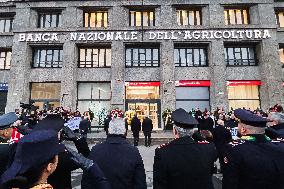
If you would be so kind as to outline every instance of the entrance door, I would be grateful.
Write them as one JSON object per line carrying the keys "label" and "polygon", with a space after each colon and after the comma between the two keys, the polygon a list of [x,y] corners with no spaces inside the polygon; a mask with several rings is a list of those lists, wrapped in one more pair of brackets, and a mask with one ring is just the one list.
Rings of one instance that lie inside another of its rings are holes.
{"label": "entrance door", "polygon": [[135,102],[130,102],[126,103],[126,111],[131,110],[136,112],[138,117],[141,121],[141,123],[143,119],[147,114],[153,123],[153,129],[156,130],[161,129],[160,120],[160,113],[159,115],[160,109],[160,103],[158,102],[145,102],[133,101]]}

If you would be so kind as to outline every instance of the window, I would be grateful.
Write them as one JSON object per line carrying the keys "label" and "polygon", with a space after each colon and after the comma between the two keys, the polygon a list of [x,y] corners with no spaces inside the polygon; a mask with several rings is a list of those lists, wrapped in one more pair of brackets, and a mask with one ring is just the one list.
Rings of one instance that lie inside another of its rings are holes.
{"label": "window", "polygon": [[32,99],[35,103],[34,104],[36,107],[37,105],[40,110],[44,109],[46,110],[50,110],[60,107],[60,102],[61,84],[59,83],[31,83],[31,101]]}
{"label": "window", "polygon": [[249,24],[249,16],[248,18],[249,13],[248,9],[225,9],[224,12],[225,20],[225,24],[228,25],[241,25],[241,24],[245,25]]}
{"label": "window", "polygon": [[201,25],[201,11],[199,10],[178,10],[176,11],[177,15],[177,21],[178,25],[184,25],[182,26],[191,25]]}
{"label": "window", "polygon": [[39,23],[38,27],[41,28],[51,28],[60,27],[61,25],[61,13],[39,13]]}
{"label": "window", "polygon": [[79,60],[79,67],[82,68],[88,68],[105,67],[110,67],[111,65],[111,49],[109,48],[80,48],[79,51],[80,51]]}
{"label": "window", "polygon": [[59,48],[43,49],[34,49],[33,54],[33,65],[31,65],[35,68],[61,68],[62,66],[63,56],[63,52],[62,48],[58,47]]}
{"label": "window", "polygon": [[154,11],[130,11],[130,18],[129,22],[130,26],[155,26],[155,15]]}
{"label": "window", "polygon": [[84,15],[84,27],[88,27],[97,28],[105,27],[105,29],[108,25],[108,12],[106,11],[95,11],[93,12],[85,12]]}
{"label": "window", "polygon": [[176,108],[182,108],[186,110],[188,112],[193,110],[191,109],[195,109],[198,108],[202,111],[206,110],[204,109],[210,110],[210,95],[209,87],[176,87]]}
{"label": "window", "polygon": [[279,51],[280,61],[282,64],[282,68],[284,68],[284,48],[280,48]]}
{"label": "window", "polygon": [[83,83],[79,82],[78,85],[78,92],[77,107],[80,112],[84,112],[90,110],[88,109],[92,110],[97,117],[94,121],[93,125],[99,126],[103,126],[105,117],[106,117],[108,112],[111,108],[110,99],[111,101],[111,84],[109,83]]}
{"label": "window", "polygon": [[228,86],[228,93],[229,107],[234,109],[239,108],[244,108],[242,107],[249,108],[252,110],[256,110],[254,109],[260,108],[259,89],[259,87],[255,85],[240,85],[238,86]]}
{"label": "window", "polygon": [[157,48],[127,48],[126,51],[126,67],[158,67],[159,65],[159,49]]}
{"label": "window", "polygon": [[253,66],[257,65],[257,61],[256,57],[255,48],[253,47],[228,47],[226,48],[225,49],[225,60],[227,64],[227,66]]}
{"label": "window", "polygon": [[176,67],[192,67],[203,66],[207,66],[206,49],[204,48],[175,48],[174,51],[174,62]]}
{"label": "window", "polygon": [[284,11],[279,11],[277,12],[276,13],[276,17],[277,25],[280,27],[284,27]]}
{"label": "window", "polygon": [[11,32],[12,30],[12,28],[13,18],[0,18],[0,32]]}
{"label": "window", "polygon": [[1,51],[0,49],[0,70],[9,70],[11,66],[11,51]]}

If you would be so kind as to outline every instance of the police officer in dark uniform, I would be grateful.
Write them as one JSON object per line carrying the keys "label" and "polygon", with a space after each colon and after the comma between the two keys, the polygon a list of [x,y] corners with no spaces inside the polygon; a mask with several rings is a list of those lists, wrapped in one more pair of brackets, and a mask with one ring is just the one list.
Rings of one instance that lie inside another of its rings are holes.
{"label": "police officer in dark uniform", "polygon": [[265,135],[265,127],[268,120],[256,115],[249,111],[241,109],[238,109],[234,111],[236,118],[238,118],[238,131],[240,135],[242,135],[241,139],[236,141],[231,142],[226,150],[224,158],[224,163],[225,165],[223,175],[223,189],[280,189],[284,187],[284,142],[282,139],[272,140]]}
{"label": "police officer in dark uniform", "polygon": [[[62,132],[62,129],[64,132],[66,137],[72,141],[73,141],[79,153],[80,153],[86,157],[88,156],[90,151],[87,143],[85,138],[76,136],[71,130],[65,127],[63,127],[64,125],[64,121],[60,115],[53,114],[49,114],[41,121],[37,124],[33,130],[33,132],[41,130],[52,130],[58,133]],[[48,181],[53,187],[55,189],[70,189],[72,188],[71,183],[71,171],[75,170],[79,168],[79,165],[75,162],[72,159],[70,154],[66,152],[64,152],[59,154],[58,161],[57,169],[49,176]]]}
{"label": "police officer in dark uniform", "polygon": [[11,158],[12,154],[14,154],[16,148],[16,144],[14,143],[9,143],[8,141],[11,137],[12,130],[11,125],[15,122],[16,122],[18,118],[16,114],[13,112],[11,112],[0,116],[0,136],[3,140],[2,144],[1,142],[0,145],[0,176],[4,172],[8,165]]}
{"label": "police officer in dark uniform", "polygon": [[172,142],[162,145],[156,149],[155,153],[153,171],[153,175],[154,189],[203,189],[208,189],[213,187],[212,182],[212,178],[214,163],[217,157],[217,153],[214,144],[204,141],[196,142],[192,137],[194,127],[198,124],[197,120],[190,115],[182,108],[175,110],[172,114],[172,118],[174,126],[173,131],[175,138]]}

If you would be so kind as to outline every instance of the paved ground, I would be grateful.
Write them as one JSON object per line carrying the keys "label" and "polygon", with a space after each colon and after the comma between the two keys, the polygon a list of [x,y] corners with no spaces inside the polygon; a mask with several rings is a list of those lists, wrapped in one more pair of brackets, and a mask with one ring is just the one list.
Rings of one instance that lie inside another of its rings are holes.
{"label": "paved ground", "polygon": [[[153,184],[153,167],[154,157],[155,147],[156,149],[159,145],[157,144],[150,147],[146,147],[142,145],[143,139],[139,142],[141,143],[140,146],[138,146],[139,151],[143,159],[146,173],[146,177],[148,189],[151,189]],[[82,174],[82,170],[77,170],[73,172],[72,176],[72,180],[73,188],[77,189],[81,189],[80,184]],[[215,175],[213,179],[214,185],[215,185],[215,189],[221,189],[220,182],[220,175]],[[104,134],[95,135],[97,134],[92,134],[92,136],[98,136],[102,137],[103,135]],[[72,144],[71,146],[69,142],[67,145],[73,148],[75,148]],[[96,144],[89,144],[90,148]],[[168,133],[164,135],[168,137]],[[130,136],[129,136],[130,138],[132,137]]]}

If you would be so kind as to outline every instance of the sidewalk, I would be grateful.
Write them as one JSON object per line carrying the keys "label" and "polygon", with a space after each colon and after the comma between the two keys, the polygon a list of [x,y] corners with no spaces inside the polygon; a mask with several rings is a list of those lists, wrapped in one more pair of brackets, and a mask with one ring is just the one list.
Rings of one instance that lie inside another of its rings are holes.
{"label": "sidewalk", "polygon": [[[161,131],[153,131],[151,135],[152,140],[152,144],[155,144],[160,145],[164,143],[172,141],[174,138],[173,139],[173,134],[171,130],[166,130],[168,131],[163,130]],[[88,143],[95,143],[104,141],[106,138],[106,134],[104,130],[102,129],[98,130],[94,130],[92,127],[92,132],[87,134],[87,137]],[[132,144],[133,140],[133,136],[131,131],[128,131],[127,134],[127,138]],[[144,141],[144,135],[142,131],[141,130],[139,135],[140,143],[138,144],[142,144],[142,141]]]}

